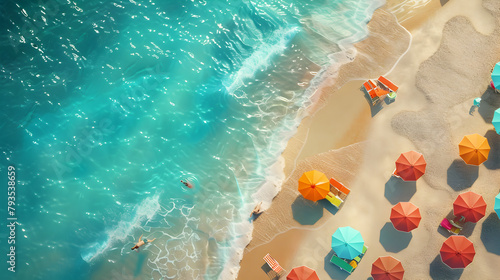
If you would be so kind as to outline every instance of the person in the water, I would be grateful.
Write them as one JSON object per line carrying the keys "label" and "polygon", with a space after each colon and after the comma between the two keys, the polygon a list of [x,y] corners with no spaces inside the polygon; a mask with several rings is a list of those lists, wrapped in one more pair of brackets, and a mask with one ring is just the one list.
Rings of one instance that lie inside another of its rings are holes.
{"label": "person in the water", "polygon": [[193,188],[193,186],[190,182],[181,180],[179,181],[185,185],[185,186],[189,188]]}
{"label": "person in the water", "polygon": [[155,238],[152,240],[147,240],[149,239],[143,240],[142,239],[143,234],[139,237],[139,241],[135,244],[135,246],[131,248],[131,250],[138,249],[142,246],[146,244],[147,243],[153,242],[156,238]]}
{"label": "person in the water", "polygon": [[258,203],[254,208],[250,215],[251,218],[254,215],[258,215],[262,213],[264,211],[261,208],[262,202],[262,201]]}

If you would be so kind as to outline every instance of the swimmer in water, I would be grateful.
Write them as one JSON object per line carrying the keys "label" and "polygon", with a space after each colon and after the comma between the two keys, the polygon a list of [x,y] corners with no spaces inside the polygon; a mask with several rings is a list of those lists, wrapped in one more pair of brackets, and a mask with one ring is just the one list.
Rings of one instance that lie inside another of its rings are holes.
{"label": "swimmer in water", "polygon": [[134,247],[131,248],[131,250],[138,249],[142,246],[146,244],[147,243],[153,242],[156,238],[155,238],[152,240],[145,239],[147,240],[143,241],[145,240],[142,240],[142,236],[144,235],[141,235],[138,242],[136,243]]}
{"label": "swimmer in water", "polygon": [[179,181],[182,183],[187,187],[191,189],[193,188],[193,186],[190,182],[181,180]]}

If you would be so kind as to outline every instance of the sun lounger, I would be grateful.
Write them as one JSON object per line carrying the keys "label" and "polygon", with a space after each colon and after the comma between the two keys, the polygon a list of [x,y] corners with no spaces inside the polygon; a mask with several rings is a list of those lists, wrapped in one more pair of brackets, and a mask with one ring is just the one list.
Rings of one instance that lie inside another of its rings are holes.
{"label": "sun lounger", "polygon": [[376,91],[377,87],[375,83],[373,81],[369,80],[367,82],[363,83],[363,85],[370,98],[372,102],[372,105],[376,104],[380,99],[379,98]]}
{"label": "sun lounger", "polygon": [[391,82],[391,81],[386,78],[382,76],[381,75],[378,79],[378,82],[382,83],[385,86],[391,91],[393,92],[397,92],[398,91],[398,87]]}
{"label": "sun lounger", "polygon": [[332,205],[333,205],[337,208],[341,208],[340,207],[343,202],[343,200],[338,197],[331,192],[325,197]]}
{"label": "sun lounger", "polygon": [[370,97],[372,101],[372,105],[375,105],[379,101],[383,99],[387,95],[391,101],[394,101],[397,95],[398,87],[388,79],[382,76],[380,76],[376,81],[370,80],[366,81],[363,85],[366,91]]}
{"label": "sun lounger", "polygon": [[263,258],[273,271],[274,271],[280,275],[284,270],[283,269],[275,259],[270,256],[270,254],[268,254]]}
{"label": "sun lounger", "polygon": [[457,227],[452,224],[447,218],[444,218],[441,223],[440,226],[444,228],[449,232],[455,235],[457,235],[461,232],[462,228],[461,227]]}
{"label": "sun lounger", "polygon": [[350,275],[354,270],[355,268],[353,267],[343,259],[339,258],[338,256],[334,254],[331,259],[330,262],[338,266],[340,269],[345,271],[349,273]]}
{"label": "sun lounger", "polygon": [[363,246],[363,248],[362,253],[353,259],[351,260],[344,259],[339,257],[334,253],[330,261],[332,263],[336,265],[342,270],[346,271],[350,274],[356,269],[361,260],[365,254],[367,250],[367,246]]}
{"label": "sun lounger", "polygon": [[367,82],[363,83],[363,85],[365,89],[371,98],[377,97],[376,96],[376,95],[374,91],[375,86],[369,79]]}
{"label": "sun lounger", "polygon": [[465,223],[465,217],[461,216],[459,217],[455,217],[454,219],[450,219],[449,222],[454,226],[458,228],[462,229]]}
{"label": "sun lounger", "polygon": [[392,176],[396,177],[397,178],[401,178],[397,173],[395,168],[392,174]]}
{"label": "sun lounger", "polygon": [[331,188],[330,188],[332,192],[333,193],[343,200],[345,200],[347,196],[350,192],[350,189],[338,181],[333,178],[329,178],[331,179],[329,180]]}

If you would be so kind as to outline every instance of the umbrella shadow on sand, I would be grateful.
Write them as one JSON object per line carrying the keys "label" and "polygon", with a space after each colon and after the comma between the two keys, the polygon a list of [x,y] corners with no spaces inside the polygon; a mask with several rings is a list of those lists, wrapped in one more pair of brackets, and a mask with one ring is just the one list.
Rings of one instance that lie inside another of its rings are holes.
{"label": "umbrella shadow on sand", "polygon": [[431,262],[430,267],[430,274],[431,278],[435,280],[442,279],[460,279],[464,269],[452,269],[442,262],[440,254],[438,254],[435,259]]}
{"label": "umbrella shadow on sand", "polygon": [[322,218],[323,214],[323,206],[319,203],[306,199],[302,195],[298,195],[294,202],[293,202],[291,206],[294,219],[302,225],[314,225],[318,220]]}
{"label": "umbrella shadow on sand", "polygon": [[400,202],[408,202],[411,198],[416,192],[416,181],[405,181],[401,179],[391,176],[385,185],[385,190],[384,195],[391,204],[394,205]]}
{"label": "umbrella shadow on sand", "polygon": [[327,272],[331,279],[335,279],[344,280],[349,276],[351,275],[347,273],[348,272],[342,270],[338,267],[332,263],[330,261],[334,253],[333,249],[325,256],[324,261],[324,268],[326,272]]}
{"label": "umbrella shadow on sand", "polygon": [[481,237],[480,237],[487,251],[496,255],[500,255],[500,245],[498,242],[498,234],[500,231],[500,221],[498,217],[495,213],[491,213],[482,224]]}
{"label": "umbrella shadow on sand", "polygon": [[412,232],[404,232],[396,230],[393,226],[391,222],[387,222],[381,230],[380,233],[380,237],[379,241],[386,251],[396,253],[408,247],[409,244],[412,238]]}
{"label": "umbrella shadow on sand", "polygon": [[471,165],[466,164],[462,159],[456,159],[450,166],[447,171],[447,183],[453,190],[457,191],[461,191],[468,188],[472,186],[477,179],[478,178],[479,166]]}
{"label": "umbrella shadow on sand", "polygon": [[488,158],[488,160],[483,163],[486,168],[492,170],[500,169],[500,135],[497,134],[495,130],[489,130],[484,136],[488,141],[491,148]]}
{"label": "umbrella shadow on sand", "polygon": [[491,87],[488,87],[488,88],[483,94],[481,97],[481,101],[480,106],[478,109],[479,113],[486,123],[492,123],[493,116],[496,109],[500,107],[500,94],[496,93]]}

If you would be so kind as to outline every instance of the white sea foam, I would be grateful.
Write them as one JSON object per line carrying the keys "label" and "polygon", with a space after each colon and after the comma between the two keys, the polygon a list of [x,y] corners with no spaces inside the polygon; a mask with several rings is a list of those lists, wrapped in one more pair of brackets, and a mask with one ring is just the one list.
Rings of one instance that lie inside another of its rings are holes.
{"label": "white sea foam", "polygon": [[414,13],[413,10],[424,6],[430,3],[433,0],[398,0],[398,3],[394,5],[391,5],[389,12],[400,15],[399,16],[399,22],[403,22],[413,17]]}
{"label": "white sea foam", "polygon": [[134,217],[130,220],[122,220],[113,228],[105,232],[105,236],[103,241],[97,241],[87,247],[89,248],[85,250],[81,253],[82,259],[86,262],[90,263],[111,248],[115,242],[119,241],[123,242],[130,237],[135,229],[141,227],[145,222],[143,221],[148,221],[152,219],[160,209],[159,199],[160,195],[158,193],[152,197],[146,198],[136,207]]}
{"label": "white sea foam", "polygon": [[249,79],[253,78],[258,71],[265,69],[272,63],[272,59],[276,56],[283,53],[288,47],[289,43],[300,30],[298,27],[290,27],[286,28],[281,28],[276,31],[264,42],[246,59],[244,61],[242,65],[237,72],[231,74],[229,79],[223,83],[229,93],[232,94],[239,88],[244,85],[244,82]]}

